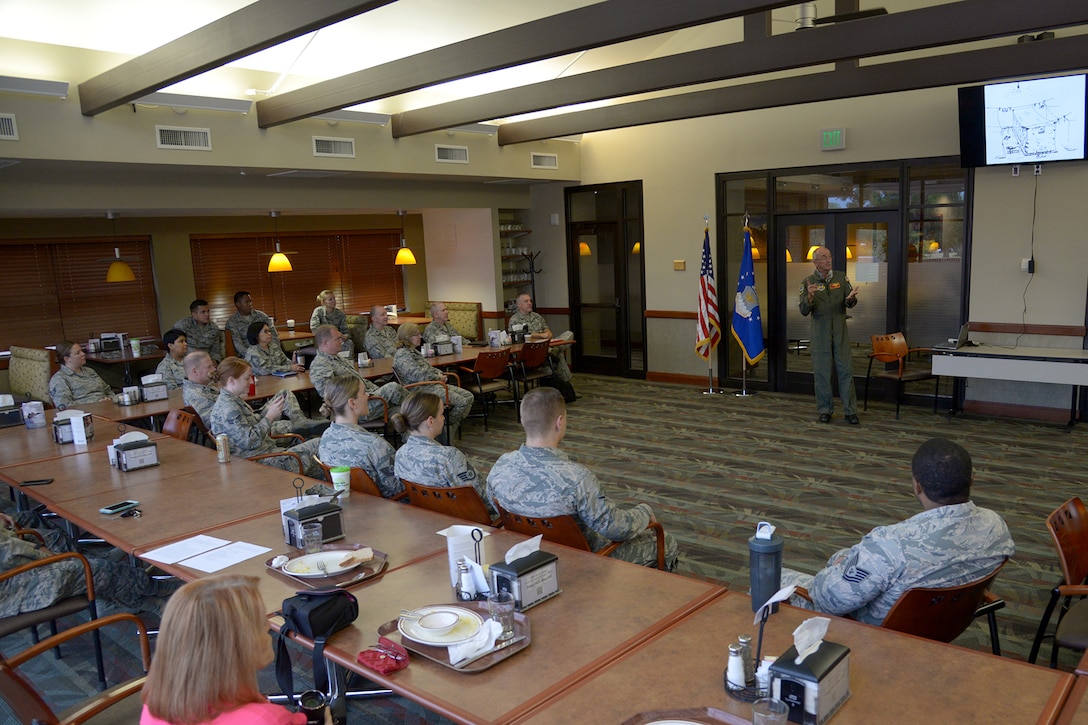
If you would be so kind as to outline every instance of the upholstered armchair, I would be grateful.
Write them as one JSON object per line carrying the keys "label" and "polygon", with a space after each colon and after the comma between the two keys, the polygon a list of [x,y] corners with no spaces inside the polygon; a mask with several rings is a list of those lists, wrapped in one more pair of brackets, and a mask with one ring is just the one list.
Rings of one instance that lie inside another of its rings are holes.
{"label": "upholstered armchair", "polygon": [[9,366],[9,383],[12,394],[28,396],[32,399],[41,401],[48,407],[53,407],[48,388],[49,381],[54,371],[53,352],[46,349],[14,346],[10,347],[11,355]]}

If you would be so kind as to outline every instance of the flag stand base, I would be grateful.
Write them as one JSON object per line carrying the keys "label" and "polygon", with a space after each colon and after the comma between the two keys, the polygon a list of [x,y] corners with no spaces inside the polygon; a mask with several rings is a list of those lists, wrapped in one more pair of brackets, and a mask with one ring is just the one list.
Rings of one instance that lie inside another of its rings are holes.
{"label": "flag stand base", "polygon": [[728,393],[724,389],[718,388],[716,389],[713,384],[713,378],[712,369],[708,366],[708,389],[701,391],[702,395],[722,395]]}
{"label": "flag stand base", "polygon": [[748,391],[746,387],[746,377],[747,365],[742,362],[742,389],[734,393],[734,397],[748,397],[755,396],[759,391]]}

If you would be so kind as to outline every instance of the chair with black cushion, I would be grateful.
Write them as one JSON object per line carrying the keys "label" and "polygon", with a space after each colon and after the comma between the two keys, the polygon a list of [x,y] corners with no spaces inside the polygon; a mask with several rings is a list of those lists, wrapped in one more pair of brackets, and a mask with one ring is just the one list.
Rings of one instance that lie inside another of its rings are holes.
{"label": "chair with black cushion", "polygon": [[501,402],[513,403],[516,409],[519,401],[518,388],[513,367],[511,363],[509,350],[480,351],[472,368],[463,366],[459,368],[466,380],[463,387],[471,392],[480,404],[486,433],[489,407],[493,411],[499,402],[497,394],[501,392],[510,392],[510,399]]}
{"label": "chair with black cushion", "polygon": [[[884,335],[871,335],[871,342],[873,351],[869,356],[869,362],[866,379],[864,409],[867,410],[870,381],[873,377],[895,381],[896,401],[896,419],[899,418],[900,405],[903,393],[904,383],[932,379],[936,380],[934,392],[934,412],[936,412],[939,389],[939,376],[934,375],[929,365],[920,366],[908,364],[910,354],[918,352],[929,352],[929,348],[909,348],[901,331]],[[883,368],[873,373],[873,361],[881,362]]]}
{"label": "chair with black cushion", "polygon": [[[995,655],[1001,655],[999,636],[996,621],[996,612],[1005,606],[1005,602],[988,591],[1007,560],[985,576],[962,585],[947,587],[921,587],[909,589],[899,597],[880,626],[884,628],[942,642],[950,642],[963,633],[976,618],[985,616],[988,622],[992,650]],[[805,588],[799,586],[795,593],[807,600],[812,600]]]}
{"label": "chair with black cushion", "polygon": [[409,501],[412,505],[452,516],[486,526],[502,526],[501,520],[494,522],[477,490],[471,485],[450,487],[425,485],[402,479]]}
{"label": "chair with black cushion", "polygon": [[[571,515],[560,515],[548,517],[523,515],[510,512],[495,503],[496,509],[499,513],[503,525],[507,530],[532,536],[542,535],[545,540],[585,551],[592,551],[576,520]],[[665,536],[662,524],[652,520],[646,528],[654,531],[657,542],[657,568],[665,571]],[[607,557],[625,542],[614,541],[595,553]]]}
{"label": "chair with black cushion", "polygon": [[[85,611],[93,622],[97,617],[97,605],[94,593],[94,586],[90,564],[84,556],[76,552],[63,552],[21,565],[0,573],[0,583],[10,580],[22,574],[69,559],[78,560],[82,565],[84,572],[85,592],[61,599],[44,608],[0,618],[0,638],[21,630],[30,628],[33,641],[38,642],[37,625],[49,623],[52,635],[57,635],[56,620]],[[105,689],[107,685],[100,638],[96,629],[92,634],[94,646],[96,664],[101,688]],[[14,534],[18,536],[28,535],[36,537],[45,545],[41,535],[32,530],[18,530]],[[55,655],[60,658],[60,652],[58,648]]]}
{"label": "chair with black cushion", "polygon": [[102,627],[121,624],[135,625],[140,641],[143,672],[147,672],[150,665],[150,651],[147,629],[139,617],[126,613],[117,613],[75,626],[40,642],[10,657],[0,654],[0,695],[11,709],[17,722],[47,725],[74,725],[82,723],[135,723],[139,721],[142,707],[141,690],[146,677],[139,677],[117,685],[60,713],[54,711],[29,680],[20,673],[17,668],[44,652],[76,637],[90,632],[97,638]]}
{"label": "chair with black cushion", "polygon": [[[1088,511],[1079,497],[1072,497],[1048,516],[1047,525],[1057,549],[1062,572],[1062,580],[1052,589],[1050,599],[1040,622],[1029,656],[1029,662],[1035,663],[1043,639],[1053,639],[1051,653],[1051,668],[1057,667],[1058,651],[1062,647],[1083,652],[1088,646],[1088,601],[1083,598],[1088,592]],[[1058,622],[1053,633],[1048,633],[1050,618],[1058,607]]]}
{"label": "chair with black cushion", "polygon": [[[381,490],[373,479],[364,469],[356,467],[350,467],[350,491],[357,492],[382,498]],[[318,456],[314,454],[313,459],[324,470],[327,481],[332,482],[331,466],[324,463]],[[406,491],[391,497],[391,500],[400,501],[407,497],[408,493]]]}
{"label": "chair with black cushion", "polygon": [[523,347],[516,355],[517,373],[522,385],[521,398],[525,395],[533,384],[539,384],[540,380],[552,377],[553,371],[549,363],[550,343],[546,341],[541,341],[524,343]]}

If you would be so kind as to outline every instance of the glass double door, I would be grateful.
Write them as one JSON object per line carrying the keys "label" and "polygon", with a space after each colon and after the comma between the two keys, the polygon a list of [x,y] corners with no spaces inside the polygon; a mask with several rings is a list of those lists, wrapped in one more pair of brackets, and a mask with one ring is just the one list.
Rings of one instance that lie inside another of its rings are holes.
{"label": "glass double door", "polygon": [[798,306],[800,290],[804,279],[815,271],[811,255],[817,247],[826,246],[832,253],[834,270],[843,270],[853,286],[859,288],[857,305],[848,312],[848,328],[854,353],[854,373],[863,375],[867,364],[871,336],[898,329],[898,305],[894,302],[901,294],[901,265],[888,263],[902,258],[898,212],[856,211],[777,216],[777,248],[784,263],[778,278],[781,291],[777,301],[778,320],[774,332],[777,344],[773,345],[772,373],[778,380],[777,389],[798,390],[811,386],[811,360],[808,353],[811,319],[801,315]]}

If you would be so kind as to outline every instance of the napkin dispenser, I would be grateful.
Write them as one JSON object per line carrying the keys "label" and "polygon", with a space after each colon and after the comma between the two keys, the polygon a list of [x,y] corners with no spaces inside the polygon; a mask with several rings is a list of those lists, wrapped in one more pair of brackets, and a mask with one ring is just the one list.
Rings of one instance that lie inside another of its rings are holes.
{"label": "napkin dispenser", "polygon": [[168,398],[169,393],[167,384],[164,382],[155,382],[142,385],[141,390],[142,397],[145,402],[164,400]]}
{"label": "napkin dispenser", "polygon": [[159,465],[156,442],[148,440],[140,440],[115,445],[114,449],[117,461],[117,467],[123,471],[128,471],[151,467]]}
{"label": "napkin dispenser", "polygon": [[[53,435],[55,442],[63,444],[74,442],[74,432],[72,426],[72,419],[69,417],[58,417],[53,419]],[[82,417],[87,440],[91,440],[94,436],[93,420],[90,413],[84,413]]]}
{"label": "napkin dispenser", "polygon": [[101,333],[100,338],[102,351],[115,351],[122,352],[129,347],[129,337],[128,333]]}
{"label": "napkin dispenser", "polygon": [[309,523],[320,523],[322,527],[322,542],[326,543],[344,538],[342,519],[342,508],[338,505],[326,502],[287,511],[283,514],[285,520],[286,542],[289,546],[301,548],[302,542],[302,525]]}
{"label": "napkin dispenser", "polygon": [[436,342],[432,344],[436,355],[440,356],[453,354],[454,350],[454,346],[452,342]]}
{"label": "napkin dispenser", "polygon": [[501,561],[490,565],[491,591],[493,592],[508,591],[514,596],[516,611],[522,612],[560,593],[557,565],[558,557],[550,552],[537,551],[531,554],[508,563]]}
{"label": "napkin dispenser", "polygon": [[5,406],[0,406],[0,428],[11,427],[24,424],[21,407],[14,405],[9,405]]}
{"label": "napkin dispenser", "polygon": [[816,651],[809,655],[800,663],[796,663],[797,650],[792,646],[770,666],[771,694],[774,698],[785,701],[789,707],[789,721],[806,725],[823,725],[851,695],[849,684],[849,648],[824,640]]}

